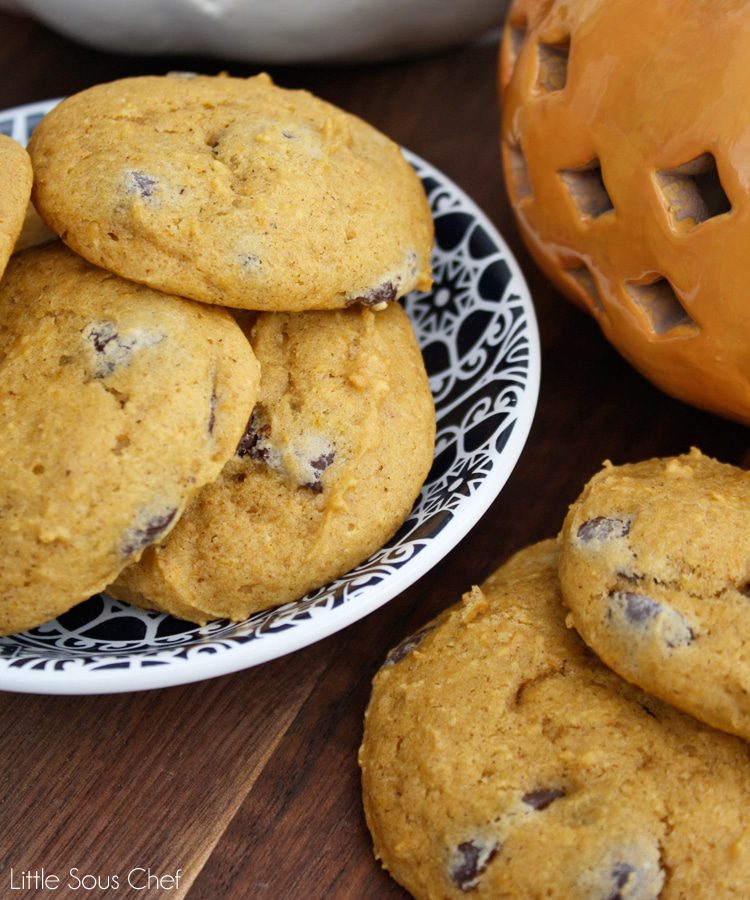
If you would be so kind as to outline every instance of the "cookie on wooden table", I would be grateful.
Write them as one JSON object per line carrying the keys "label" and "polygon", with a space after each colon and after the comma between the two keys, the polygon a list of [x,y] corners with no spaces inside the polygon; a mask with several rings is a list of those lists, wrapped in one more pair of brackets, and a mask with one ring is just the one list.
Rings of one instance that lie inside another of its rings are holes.
{"label": "cookie on wooden table", "polygon": [[0,276],[4,271],[24,223],[32,187],[32,168],[29,156],[25,149],[10,137],[0,134]]}
{"label": "cookie on wooden table", "polygon": [[375,679],[360,754],[365,808],[377,855],[389,872],[417,898],[550,898],[586,900],[746,897],[750,874],[750,759],[746,743],[709,727],[631,685],[600,663],[566,622],[558,580],[558,548],[553,540],[523,550],[452,608],[393,651]]}
{"label": "cookie on wooden table", "polygon": [[290,601],[350,570],[384,544],[405,520],[432,464],[435,435],[434,409],[423,361],[407,315],[397,303],[378,313],[361,307],[338,311],[260,314],[250,332],[251,342],[262,369],[260,397],[237,450],[217,481],[203,489],[169,537],[148,549],[138,564],[127,568],[110,591],[117,597],[200,623],[217,618],[244,619],[253,612]]}
{"label": "cookie on wooden table", "polygon": [[170,76],[132,78],[100,85],[70,97],[49,113],[36,129],[29,145],[35,167],[34,201],[42,217],[76,251],[94,263],[133,280],[200,301],[256,310],[338,309],[357,302],[378,307],[415,289],[429,288],[433,224],[421,183],[396,144],[362,121],[307,93],[277,88],[266,75],[252,78]]}
{"label": "cookie on wooden table", "polygon": [[0,615],[0,635],[39,625],[104,587],[148,546],[171,529],[188,501],[203,484],[217,476],[240,438],[259,383],[257,362],[242,331],[226,311],[164,295],[91,266],[59,243],[14,255],[0,284]]}
{"label": "cookie on wooden table", "polygon": [[710,724],[750,739],[750,549],[750,472],[715,461],[694,449],[689,454],[619,466],[608,464],[593,477],[569,511],[561,535],[561,584],[572,624],[598,655],[622,676]]}

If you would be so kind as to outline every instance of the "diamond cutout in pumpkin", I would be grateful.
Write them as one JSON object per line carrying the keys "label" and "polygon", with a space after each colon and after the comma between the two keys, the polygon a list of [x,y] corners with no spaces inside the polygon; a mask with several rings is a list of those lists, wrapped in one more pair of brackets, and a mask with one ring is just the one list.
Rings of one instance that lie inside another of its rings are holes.
{"label": "diamond cutout in pumpkin", "polygon": [[580,266],[566,271],[575,281],[583,294],[584,301],[589,310],[593,311],[604,312],[604,308],[596,282],[589,268],[584,263]]}
{"label": "diamond cutout in pumpkin", "polygon": [[654,177],[672,224],[679,231],[690,230],[711,218],[732,211],[731,203],[721,183],[714,156],[707,152],[678,167],[657,171]]}
{"label": "diamond cutout in pumpkin", "polygon": [[526,197],[532,196],[532,190],[526,160],[520,145],[507,144],[508,174],[510,183],[509,187],[514,195],[514,200],[520,200]]}
{"label": "diamond cutout in pumpkin", "polygon": [[579,212],[584,217],[595,219],[604,214],[615,209],[605,185],[599,160],[595,158],[588,163],[576,168],[560,170],[559,174]]}
{"label": "diamond cutout in pumpkin", "polygon": [[652,332],[657,335],[661,335],[680,327],[687,327],[697,330],[698,326],[686,310],[671,284],[666,278],[659,277],[652,282],[645,284],[626,284],[626,290],[635,303],[648,317],[649,325]]}
{"label": "diamond cutout in pumpkin", "polygon": [[548,43],[540,42],[537,47],[538,67],[537,85],[539,89],[545,92],[561,91],[565,88],[567,81],[568,64],[570,49],[570,41],[569,39],[554,43]]}

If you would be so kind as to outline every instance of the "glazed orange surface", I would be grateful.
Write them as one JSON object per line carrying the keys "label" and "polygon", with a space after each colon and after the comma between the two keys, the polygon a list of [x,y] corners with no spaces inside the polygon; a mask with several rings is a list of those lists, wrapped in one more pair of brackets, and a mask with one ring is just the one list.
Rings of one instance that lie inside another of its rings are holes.
{"label": "glazed orange surface", "polygon": [[592,314],[621,354],[655,384],[678,399],[750,424],[750,116],[750,5],[740,0],[717,0],[711,3],[688,0],[552,0],[515,0],[503,34],[500,68],[502,107],[501,145],[506,182],[521,234],[537,263],[566,296]]}

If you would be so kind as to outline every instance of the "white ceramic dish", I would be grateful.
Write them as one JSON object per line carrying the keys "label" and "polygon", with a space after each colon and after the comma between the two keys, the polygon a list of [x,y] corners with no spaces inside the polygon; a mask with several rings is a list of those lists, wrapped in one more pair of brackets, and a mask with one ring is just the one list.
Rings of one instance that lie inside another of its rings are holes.
{"label": "white ceramic dish", "polygon": [[132,54],[203,54],[229,60],[282,63],[325,62],[360,62],[414,55],[464,43],[503,23],[508,0],[339,0],[145,0],[0,0],[0,10],[32,16],[72,39],[109,51]]}
{"label": "white ceramic dish", "polygon": [[[407,522],[385,547],[345,576],[296,602],[256,615],[243,623],[214,622],[202,628],[158,614],[135,609],[101,594],[33,631],[0,639],[0,690],[55,694],[93,694],[164,687],[221,675],[265,662],[308,645],[360,619],[403,591],[444,557],[482,516],[508,479],[526,441],[536,405],[540,370],[540,350],[534,311],[526,284],[510,251],[486,217],[459,188],[428,163],[405,151],[424,183],[435,221],[434,288],[428,295],[411,295],[404,300],[425,356],[437,412],[437,446],[434,466]],[[54,101],[0,112],[0,130],[23,142]]]}

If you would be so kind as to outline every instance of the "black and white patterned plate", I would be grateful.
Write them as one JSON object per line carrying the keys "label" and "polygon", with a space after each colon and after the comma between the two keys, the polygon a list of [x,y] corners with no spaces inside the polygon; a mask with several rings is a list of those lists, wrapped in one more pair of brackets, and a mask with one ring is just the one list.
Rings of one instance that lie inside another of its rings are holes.
{"label": "black and white patterned plate", "polygon": [[[100,594],[51,622],[27,632],[0,639],[0,690],[55,694],[87,694],[137,690],[186,683],[246,668],[304,647],[360,619],[393,598],[437,563],[476,523],[503,487],[526,441],[536,405],[540,370],[540,351],[534,311],[526,284],[510,251],[486,217],[461,190],[427,162],[404,151],[423,182],[435,220],[434,287],[428,294],[408,296],[405,302],[425,357],[437,411],[437,442],[434,466],[408,520],[386,546],[345,576],[290,604],[255,615],[243,623],[213,622],[202,628],[163,615],[139,610]],[[55,100],[0,112],[0,130],[25,144],[34,127]]]}

